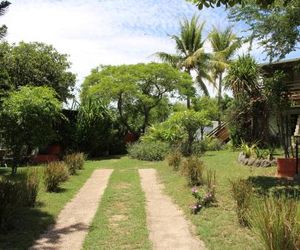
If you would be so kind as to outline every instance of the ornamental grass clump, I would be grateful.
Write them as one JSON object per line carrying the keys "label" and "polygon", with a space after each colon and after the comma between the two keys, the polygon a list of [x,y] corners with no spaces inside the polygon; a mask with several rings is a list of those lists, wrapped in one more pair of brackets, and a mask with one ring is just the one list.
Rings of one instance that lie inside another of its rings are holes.
{"label": "ornamental grass clump", "polygon": [[23,200],[24,198],[24,205],[27,206],[34,207],[37,197],[39,189],[40,181],[40,176],[38,170],[35,168],[33,168],[28,170],[25,177],[23,181],[24,190],[23,191],[24,195]]}
{"label": "ornamental grass clump", "polygon": [[64,157],[64,161],[69,171],[70,175],[72,175],[76,174],[77,170],[82,170],[84,166],[85,158],[83,153],[71,153],[73,154],[69,154]]}
{"label": "ornamental grass clump", "polygon": [[205,182],[208,194],[211,194],[213,201],[216,201],[216,171],[214,170],[208,169],[206,172],[206,177]]}
{"label": "ornamental grass clump", "polygon": [[53,163],[49,163],[44,172],[44,181],[46,189],[49,192],[54,192],[58,191],[60,184],[68,179],[69,175],[68,169],[64,163],[65,162],[51,162]]}
{"label": "ornamental grass clump", "polygon": [[180,151],[178,150],[174,150],[176,151],[172,151],[167,157],[167,159],[168,165],[172,167],[174,169],[172,170],[178,171],[182,160],[182,156],[183,157]]}
{"label": "ornamental grass clump", "polygon": [[259,200],[255,203],[249,215],[249,222],[251,230],[255,233],[258,238],[265,249],[270,250],[300,250],[300,221],[299,206],[296,200],[286,198],[266,197],[263,201]]}
{"label": "ornamental grass clump", "polygon": [[186,176],[188,183],[188,185],[192,186],[196,186],[203,185],[204,183],[204,168],[205,170],[204,164],[198,157],[194,156],[190,156],[183,161],[182,166],[182,174]]}
{"label": "ornamental grass clump", "polygon": [[243,179],[239,179],[237,180],[229,182],[231,183],[231,190],[232,196],[236,204],[236,211],[239,223],[243,226],[248,226],[248,214],[251,207],[251,203],[253,199],[253,189],[252,184],[247,180]]}

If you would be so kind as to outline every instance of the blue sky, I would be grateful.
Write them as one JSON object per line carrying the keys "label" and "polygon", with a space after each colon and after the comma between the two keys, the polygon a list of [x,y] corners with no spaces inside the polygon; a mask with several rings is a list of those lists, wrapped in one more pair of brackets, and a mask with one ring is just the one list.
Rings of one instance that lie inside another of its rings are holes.
{"label": "blue sky", "polygon": [[[84,77],[89,74],[90,70],[100,64],[122,64],[154,61],[153,53],[158,51],[175,52],[173,41],[167,36],[178,33],[180,19],[184,17],[190,18],[194,13],[200,15],[200,20],[206,22],[204,34],[207,34],[213,25],[222,28],[228,25],[227,15],[224,9],[220,8],[199,10],[194,6],[184,0],[15,0],[11,0],[12,4],[6,14],[0,18],[0,22],[7,24],[9,31],[6,39],[10,42],[29,41],[39,41],[54,45],[60,52],[69,54],[72,65],[72,71],[78,75],[78,89]],[[258,59],[262,58],[260,49],[256,48],[253,53]],[[244,45],[240,52],[246,51],[248,46]],[[241,26],[235,26],[236,30],[241,30]]]}

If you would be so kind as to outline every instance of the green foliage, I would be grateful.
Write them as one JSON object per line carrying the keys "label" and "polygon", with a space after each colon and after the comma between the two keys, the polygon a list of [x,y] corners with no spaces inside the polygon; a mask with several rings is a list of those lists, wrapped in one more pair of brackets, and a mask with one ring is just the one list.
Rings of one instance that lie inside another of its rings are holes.
{"label": "green foliage", "polygon": [[245,40],[258,41],[258,45],[262,47],[267,55],[270,59],[281,59],[291,52],[297,50],[300,37],[300,2],[297,0],[261,0],[258,2],[266,2],[271,4],[267,6],[256,5],[257,0],[245,0],[245,6],[238,5],[231,9],[230,18],[232,21],[239,22],[241,21],[246,24],[245,30],[247,30]]}
{"label": "green foliage", "polygon": [[250,226],[251,224],[251,230],[255,233],[265,249],[270,250],[280,250],[284,249],[289,250],[294,250],[299,249],[300,245],[300,219],[298,211],[298,206],[297,201],[292,199],[268,197],[263,201],[257,201],[251,212],[249,216]]}
{"label": "green foliage", "polygon": [[6,230],[9,225],[9,223],[14,213],[18,208],[18,207],[22,205],[23,197],[23,191],[20,187],[19,183],[14,181],[7,178],[1,178],[0,181],[0,230]]}
{"label": "green foliage", "polygon": [[167,159],[168,165],[172,167],[175,171],[179,170],[180,165],[182,160],[183,155],[181,154],[180,150],[176,149],[178,150],[171,150],[171,152],[167,155]]}
{"label": "green foliage", "polygon": [[204,170],[205,168],[203,162],[196,156],[191,156],[189,157],[188,157],[183,161],[182,166],[181,165],[183,175],[186,176],[188,183],[191,186],[196,186],[203,185],[205,181],[204,178]]}
{"label": "green foliage", "polygon": [[105,66],[93,70],[91,74],[84,81],[81,95],[82,103],[84,103],[90,98],[101,99],[103,103],[115,107],[118,114],[118,119],[125,128],[132,133],[137,134],[143,133],[149,124],[154,123],[157,118],[158,108],[166,107],[166,105],[160,106],[163,102],[166,104],[168,95],[176,92],[183,85],[192,85],[192,80],[190,76],[177,70],[166,64],[149,63],[151,64],[122,65],[120,66]]}
{"label": "green foliage", "polygon": [[135,159],[143,160],[148,161],[160,161],[164,159],[168,153],[169,151],[169,145],[166,143],[158,141],[157,142],[143,141],[142,142],[138,142],[133,144],[129,144],[127,148],[127,149],[129,156]]}
{"label": "green foliage", "polygon": [[37,169],[33,168],[34,169],[29,169],[26,173],[24,183],[24,202],[26,206],[28,206],[32,207],[35,205],[37,197],[39,190],[40,180],[40,176]]}
{"label": "green foliage", "polygon": [[68,179],[69,175],[68,169],[64,163],[62,162],[53,162],[48,164],[44,171],[44,181],[46,189],[49,192],[54,192],[58,191],[59,187],[60,184]]}
{"label": "green foliage", "polygon": [[242,142],[242,143],[240,147],[240,148],[245,156],[247,158],[254,157],[252,156],[256,155],[257,149],[257,144],[253,143],[255,144],[249,145],[243,141]]}
{"label": "green foliage", "polygon": [[109,150],[115,135],[114,124],[115,120],[113,112],[100,100],[96,99],[88,99],[80,106],[77,118],[76,126],[77,136],[77,141],[79,149],[93,157],[98,156]]}
{"label": "green foliage", "polygon": [[233,91],[233,94],[235,98],[231,106],[228,111],[228,115],[227,119],[229,122],[229,127],[232,141],[234,146],[238,146],[242,140],[250,144],[254,142],[260,141],[261,144],[268,144],[270,139],[269,136],[269,120],[270,112],[267,98],[262,88],[264,81],[259,67],[255,60],[248,55],[244,56],[241,56],[234,62],[230,66],[225,81],[225,86]]}
{"label": "green foliage", "polygon": [[61,54],[54,48],[52,46],[41,43],[29,43],[21,42],[17,45],[10,45],[7,43],[0,44],[0,51],[2,67],[8,73],[10,80],[12,89],[16,90],[25,85],[38,86],[44,86],[53,88],[56,92],[60,100],[66,101],[67,98],[71,96],[70,92],[74,86],[76,81],[76,78],[74,74],[68,71],[70,66],[67,55]]}
{"label": "green foliage", "polygon": [[213,199],[216,200],[216,184],[217,186],[216,177],[216,171],[214,170],[208,169],[206,172],[206,176],[205,183],[207,188],[207,192],[211,194]]}
{"label": "green foliage", "polygon": [[69,154],[64,157],[64,162],[66,165],[69,171],[70,175],[75,175],[77,170],[82,170],[84,166],[85,158],[83,153],[71,153],[73,154]]}
{"label": "green foliage", "polygon": [[[1,1],[0,4],[0,16],[1,16],[5,13],[7,9],[10,4],[10,2],[8,1]],[[5,36],[7,32],[7,28],[6,25],[2,25],[0,28],[0,40]]]}
{"label": "green foliage", "polygon": [[242,179],[238,179],[230,182],[231,186],[231,190],[232,196],[236,204],[236,211],[239,223],[243,226],[248,226],[249,222],[248,219],[248,215],[251,208],[251,204],[253,200],[253,188],[250,182],[246,180]]}
{"label": "green foliage", "polygon": [[208,118],[211,120],[217,120],[218,118],[219,112],[217,100],[216,98],[211,98],[207,96],[201,96],[203,97],[193,98],[192,101],[193,105],[193,109],[198,112],[201,111],[206,111],[208,114]]}
{"label": "green foliage", "polygon": [[[198,16],[194,15],[191,20],[185,19],[180,23],[180,34],[171,36],[171,37],[175,42],[176,46],[177,54],[169,54],[164,52],[160,52],[156,53],[157,57],[158,57],[164,62],[169,64],[174,67],[187,72],[190,74],[192,70],[196,70],[197,74],[196,80],[200,88],[205,95],[209,95],[208,91],[203,79],[211,80],[208,73],[209,65],[209,55],[204,52],[204,42],[202,32],[204,27],[204,23],[200,23]],[[188,85],[182,85],[179,91],[182,95],[186,97],[187,101],[187,107],[190,108],[190,98],[195,95],[195,90],[192,86]]]}
{"label": "green foliage", "polygon": [[47,87],[26,87],[21,88],[19,91],[13,92],[5,100],[2,106],[2,110],[0,113],[0,126],[5,145],[11,149],[14,155],[14,159],[17,163],[20,159],[22,149],[32,149],[36,147],[41,147],[47,145],[56,136],[54,128],[54,124],[62,117],[61,112],[61,103],[56,99],[54,91]]}

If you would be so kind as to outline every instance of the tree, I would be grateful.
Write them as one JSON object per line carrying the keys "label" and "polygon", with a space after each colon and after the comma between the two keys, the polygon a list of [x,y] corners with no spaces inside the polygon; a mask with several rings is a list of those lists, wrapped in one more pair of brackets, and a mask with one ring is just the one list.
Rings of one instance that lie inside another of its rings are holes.
{"label": "tree", "polygon": [[[211,79],[208,73],[208,65],[209,55],[204,52],[203,46],[205,41],[202,38],[202,34],[204,23],[199,24],[199,17],[193,16],[191,20],[185,19],[180,23],[180,36],[174,35],[170,37],[175,41],[176,45],[177,54],[174,55],[163,52],[159,52],[155,54],[163,61],[177,68],[186,72],[191,75],[191,71],[195,70],[197,74],[197,78],[196,79],[201,89],[205,95],[209,94],[206,86],[202,79]],[[191,95],[187,94],[187,107],[190,108],[190,101]]]}
{"label": "tree", "polygon": [[[193,104],[193,109],[198,112],[206,112],[207,114],[207,118],[212,121],[214,121],[218,119],[219,117],[219,110],[217,101],[215,98],[211,98],[207,96],[202,96],[204,97],[197,98],[193,98],[192,102]],[[204,129],[206,125],[200,127],[201,135],[201,139],[203,139],[204,133]]]}
{"label": "tree", "polygon": [[[217,88],[218,92],[218,104],[220,110],[219,111],[221,115],[221,110],[222,90],[223,86],[222,82],[224,73],[230,62],[230,60],[234,54],[240,46],[240,41],[233,32],[231,27],[227,27],[223,32],[214,27],[212,31],[210,32],[209,36],[209,40],[211,44],[213,50],[213,54],[211,62],[212,66],[212,77]],[[219,127],[221,124],[221,119],[220,115],[218,119],[219,123]],[[216,82],[218,78],[218,85]]]}
{"label": "tree", "polygon": [[269,142],[269,119],[270,111],[267,103],[267,99],[263,89],[263,82],[261,72],[259,66],[251,56],[247,55],[245,56],[241,56],[229,66],[228,74],[225,79],[225,86],[232,90],[235,98],[229,113],[229,121],[232,140],[235,145],[239,145],[242,140],[248,143],[259,143],[264,146]]}
{"label": "tree", "polygon": [[260,46],[264,48],[264,50],[271,61],[274,59],[281,59],[291,52],[297,50],[300,40],[300,0],[288,0],[290,1],[279,0],[266,7],[255,4],[255,0],[247,0],[248,5],[242,6],[238,5],[231,9],[230,15],[230,19],[237,22],[242,21],[248,26],[246,30],[247,31],[245,39],[252,41],[256,40]]}
{"label": "tree", "polygon": [[[239,4],[243,6],[247,5],[248,4],[248,0],[188,0],[193,3],[196,4],[199,9],[203,9],[203,7],[210,7],[214,8],[215,7],[225,6],[226,8],[228,7],[232,7],[235,5]],[[255,3],[256,4],[259,6],[264,7],[266,7],[276,2],[276,0],[256,0]],[[288,3],[294,0],[284,0],[285,3]]]}
{"label": "tree", "polygon": [[[4,15],[7,9],[10,4],[10,2],[6,1],[1,1],[0,4],[0,16]],[[7,31],[7,27],[6,25],[2,25],[0,28],[0,40],[6,35]]]}
{"label": "tree", "polygon": [[111,110],[108,109],[107,105],[103,104],[100,99],[88,99],[90,100],[85,100],[84,104],[80,106],[77,118],[77,139],[79,148],[81,152],[87,153],[91,156],[98,156],[102,153],[108,151],[112,138],[114,134],[114,116]]}
{"label": "tree", "polygon": [[124,65],[118,66],[104,66],[100,68],[94,69],[90,75],[84,80],[81,96],[82,104],[90,97],[102,100],[106,104],[117,110],[120,121],[131,133],[139,135],[145,132],[146,127],[153,122],[153,118],[158,113],[153,111],[162,104],[170,94],[174,93],[179,90],[183,86],[191,86],[192,82],[191,77],[187,74],[179,71],[166,64],[149,63],[151,64]]}
{"label": "tree", "polygon": [[175,126],[177,126],[181,128],[183,132],[186,136],[187,148],[187,152],[188,154],[192,154],[192,147],[194,140],[195,142],[197,131],[202,127],[208,126],[212,123],[207,112],[205,111],[197,112],[193,110],[186,110],[188,111],[179,112],[175,112],[167,121],[170,127]]}
{"label": "tree", "polygon": [[61,111],[62,105],[56,97],[55,91],[47,87],[31,87],[25,86],[18,91],[14,91],[4,100],[0,114],[0,129],[5,145],[13,152],[14,161],[12,169],[12,173],[15,174],[23,152],[28,150],[47,145],[55,136],[54,125],[57,120],[61,118]]}
{"label": "tree", "polygon": [[75,84],[76,78],[74,74],[68,71],[70,66],[67,55],[61,54],[54,48],[50,45],[35,42],[33,43],[28,43],[22,42],[17,45],[10,45],[7,43],[0,44],[0,51],[1,69],[8,74],[10,84],[10,89],[16,90],[25,85],[38,86],[45,86],[53,88],[57,93],[60,100],[65,101],[69,97],[71,97],[71,91]]}

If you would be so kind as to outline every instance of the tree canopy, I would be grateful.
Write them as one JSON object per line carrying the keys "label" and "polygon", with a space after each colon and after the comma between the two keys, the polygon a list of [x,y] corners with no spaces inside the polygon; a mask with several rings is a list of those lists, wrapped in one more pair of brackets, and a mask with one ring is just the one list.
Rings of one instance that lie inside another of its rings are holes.
{"label": "tree canopy", "polygon": [[104,66],[93,70],[91,74],[85,79],[82,89],[81,98],[83,103],[90,97],[101,99],[105,103],[116,109],[121,122],[130,132],[138,134],[143,133],[152,120],[152,112],[165,100],[173,93],[180,91],[187,86],[190,87],[192,84],[192,78],[187,74],[181,72],[166,64],[149,63],[151,64],[122,65],[120,66]]}
{"label": "tree canopy", "polygon": [[67,97],[71,97],[71,91],[75,84],[76,78],[74,74],[69,71],[71,65],[68,60],[68,56],[64,54],[60,54],[53,46],[42,43],[35,42],[33,43],[28,43],[22,42],[17,45],[11,45],[5,42],[0,44],[0,57],[1,65],[0,70],[1,74],[0,78],[4,77],[5,81],[1,83],[2,87],[0,86],[2,91],[9,90],[14,90],[18,89],[22,86],[28,85],[35,86],[45,86],[52,87],[56,92],[60,100],[66,101]]}
{"label": "tree canopy", "polygon": [[[0,114],[0,130],[6,146],[11,149],[14,155],[15,164],[19,162],[22,151],[24,150],[47,145],[55,136],[55,132],[53,127],[55,122],[61,117],[61,110],[62,106],[60,101],[56,97],[55,91],[47,87],[32,87],[26,86],[17,91],[11,92],[9,96],[4,100]],[[14,165],[15,169],[16,171],[16,165]]]}
{"label": "tree canopy", "polygon": [[246,39],[252,41],[255,39],[259,45],[263,47],[264,51],[271,60],[276,59],[281,59],[291,52],[296,50],[300,41],[300,0],[291,0],[287,1],[281,0],[274,1],[272,4],[265,7],[256,4],[255,0],[247,0],[246,6],[238,5],[230,9],[230,19],[237,22],[242,21],[248,25],[246,36]]}
{"label": "tree canopy", "polygon": [[[0,4],[0,16],[4,15],[4,13],[5,13],[7,9],[10,4],[10,2],[6,1],[1,1]],[[0,40],[6,35],[7,31],[7,27],[6,25],[2,25],[0,28]]]}
{"label": "tree canopy", "polygon": [[[231,7],[238,4],[245,6],[249,2],[246,0],[187,0],[190,2],[194,3],[199,9],[203,9],[203,7],[213,7],[211,8],[223,6],[227,7]],[[278,0],[255,0],[255,4],[259,5],[257,6],[265,7],[270,5],[276,2]],[[283,3],[288,3],[293,0],[282,0],[285,2]]]}

